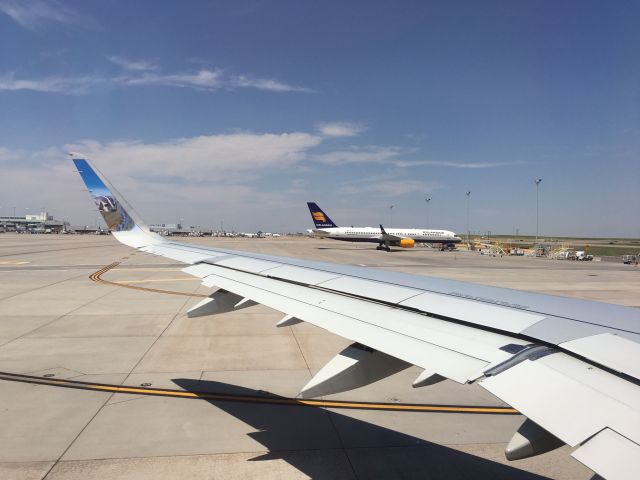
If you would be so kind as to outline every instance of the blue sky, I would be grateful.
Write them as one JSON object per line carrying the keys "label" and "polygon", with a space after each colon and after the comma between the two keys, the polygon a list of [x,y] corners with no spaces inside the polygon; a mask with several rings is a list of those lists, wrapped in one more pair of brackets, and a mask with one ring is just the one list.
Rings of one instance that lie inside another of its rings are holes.
{"label": "blue sky", "polygon": [[85,151],[149,222],[171,222],[232,227],[241,230],[302,231],[312,225],[304,202],[315,201],[340,225],[388,223],[392,203],[394,226],[426,226],[426,196],[432,197],[429,226],[464,232],[466,228],[466,191],[471,191],[471,230],[476,231],[535,233],[535,178],[541,177],[541,230],[544,235],[640,236],[640,4],[635,1],[300,2],[296,1],[227,2],[0,0],[0,170],[7,179],[0,191],[0,214],[46,208],[77,223],[95,221],[93,206],[64,151]]}

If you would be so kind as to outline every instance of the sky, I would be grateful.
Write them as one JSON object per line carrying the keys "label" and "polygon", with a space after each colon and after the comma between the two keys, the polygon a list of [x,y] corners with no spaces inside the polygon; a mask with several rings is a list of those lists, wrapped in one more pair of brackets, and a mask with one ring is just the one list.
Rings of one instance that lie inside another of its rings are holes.
{"label": "sky", "polygon": [[45,209],[76,224],[96,223],[95,208],[65,152],[84,152],[150,223],[179,223],[242,231],[302,231],[313,226],[305,202],[316,201],[338,225],[439,228],[465,233],[469,206],[469,229],[474,232],[536,234],[536,178],[543,178],[538,190],[540,236],[597,236],[640,237],[640,28],[640,1],[562,1],[292,1],[0,0],[0,215],[33,213]]}

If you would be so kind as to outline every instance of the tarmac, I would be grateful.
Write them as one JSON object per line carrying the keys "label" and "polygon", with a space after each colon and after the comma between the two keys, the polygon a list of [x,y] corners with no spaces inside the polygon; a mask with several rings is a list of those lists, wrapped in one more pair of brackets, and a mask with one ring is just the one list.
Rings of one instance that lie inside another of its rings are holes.
{"label": "tarmac", "polygon": [[[589,479],[594,474],[571,457],[569,446],[525,461],[507,462],[502,451],[525,417],[510,413],[471,413],[454,410],[460,407],[509,407],[480,387],[447,382],[414,390],[410,385],[421,370],[414,367],[369,386],[320,399],[399,406],[397,410],[362,407],[346,408],[304,405],[294,400],[302,385],[349,342],[306,323],[284,328],[274,327],[283,314],[260,305],[219,316],[188,319],[185,312],[211,291],[180,271],[183,265],[121,246],[110,236],[36,235],[0,234],[0,373],[24,375],[19,381],[0,375],[0,479],[174,479],[305,479],[412,479],[499,478],[510,479]],[[384,253],[371,246],[297,237],[264,238],[187,238],[187,242],[401,271],[640,307],[640,268],[603,262],[577,262],[518,257],[490,257],[471,252],[441,252],[427,247]],[[451,406],[454,411],[412,411],[404,405]],[[175,393],[153,394],[157,390]]]}

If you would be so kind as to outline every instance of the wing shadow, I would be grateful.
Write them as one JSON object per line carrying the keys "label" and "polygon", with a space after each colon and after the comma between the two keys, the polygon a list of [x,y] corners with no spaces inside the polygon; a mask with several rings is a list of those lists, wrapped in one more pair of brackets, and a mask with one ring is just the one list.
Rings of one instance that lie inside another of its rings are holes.
{"label": "wing shadow", "polygon": [[[282,459],[309,477],[316,479],[330,478],[389,479],[466,479],[543,480],[545,477],[462,452],[328,410],[301,405],[286,405],[209,399],[205,400],[255,429],[249,436],[264,446],[268,453],[255,457],[249,461]],[[179,378],[172,381],[180,387],[197,394],[206,392],[238,395],[261,396],[266,400],[284,398],[265,392],[227,383]]]}

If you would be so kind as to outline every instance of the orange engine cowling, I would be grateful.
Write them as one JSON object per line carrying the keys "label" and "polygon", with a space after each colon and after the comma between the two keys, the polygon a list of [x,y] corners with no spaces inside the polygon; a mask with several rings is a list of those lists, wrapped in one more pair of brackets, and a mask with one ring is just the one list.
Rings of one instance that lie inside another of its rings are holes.
{"label": "orange engine cowling", "polygon": [[415,246],[415,242],[414,239],[410,238],[402,238],[399,243],[399,246],[403,248],[412,248]]}

